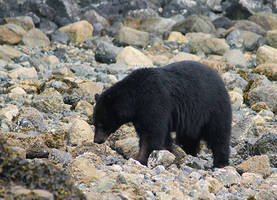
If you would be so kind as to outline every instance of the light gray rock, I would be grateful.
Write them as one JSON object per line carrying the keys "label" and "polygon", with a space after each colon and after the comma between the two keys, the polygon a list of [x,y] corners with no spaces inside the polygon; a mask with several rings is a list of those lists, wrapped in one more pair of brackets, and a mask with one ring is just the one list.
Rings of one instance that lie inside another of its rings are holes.
{"label": "light gray rock", "polygon": [[45,47],[50,45],[50,41],[48,37],[42,32],[38,29],[34,28],[30,30],[23,36],[22,40],[25,45],[29,47]]}
{"label": "light gray rock", "polygon": [[249,64],[247,60],[243,54],[241,50],[237,49],[231,49],[233,50],[229,50],[225,52],[222,58],[222,60],[227,62],[231,64],[237,68],[246,68]]}
{"label": "light gray rock", "polygon": [[235,88],[239,88],[243,90],[245,89],[248,84],[248,82],[242,78],[241,78],[239,74],[232,72],[227,72],[223,74],[222,77],[228,89],[233,90]]}
{"label": "light gray rock", "polygon": [[159,165],[163,165],[164,167],[168,167],[172,164],[175,159],[175,156],[173,154],[166,150],[162,150],[158,151],[154,150],[150,155],[148,159],[147,165],[149,168],[153,168]]}

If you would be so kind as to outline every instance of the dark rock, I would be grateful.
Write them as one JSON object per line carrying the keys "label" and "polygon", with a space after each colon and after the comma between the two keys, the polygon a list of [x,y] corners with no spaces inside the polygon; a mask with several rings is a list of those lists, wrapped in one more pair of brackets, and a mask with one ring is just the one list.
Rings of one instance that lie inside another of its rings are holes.
{"label": "dark rock", "polygon": [[245,50],[249,51],[253,51],[258,49],[258,48],[266,43],[266,42],[265,38],[260,35],[257,34],[249,31],[240,31],[242,32],[243,42],[243,43]]}
{"label": "dark rock", "polygon": [[268,133],[264,135],[259,139],[257,140],[253,147],[253,155],[271,154],[277,154],[277,134],[275,133]]}
{"label": "dark rock", "polygon": [[83,14],[82,18],[83,20],[87,20],[90,24],[100,23],[101,24],[105,27],[109,26],[109,24],[107,20],[102,16],[97,13],[94,9],[91,9],[87,11]]}
{"label": "dark rock", "polygon": [[40,30],[46,34],[50,34],[52,33],[58,28],[56,24],[55,23],[51,21],[46,19],[45,21],[45,19],[43,20],[42,20],[39,26]]}
{"label": "dark rock", "polygon": [[107,42],[102,41],[97,44],[97,45],[95,53],[95,57],[96,61],[109,64],[111,63],[115,63],[116,61],[116,59],[115,59],[119,52],[120,52],[121,48],[116,47],[111,44]]}
{"label": "dark rock", "polygon": [[103,25],[99,23],[94,23],[96,24],[92,24],[94,28],[93,33],[94,36],[99,35],[103,32],[104,28],[104,26]]}
{"label": "dark rock", "polygon": [[67,17],[57,16],[56,16],[54,20],[55,23],[60,27],[65,26],[73,22],[74,21]]}
{"label": "dark rock", "polygon": [[205,15],[209,12],[209,8],[205,5],[199,1],[193,0],[188,0],[190,1],[184,0],[173,0],[168,3],[167,2],[164,8],[163,7],[162,16],[165,17],[171,17],[175,15],[180,14],[184,16],[185,17],[189,16],[193,14]]}
{"label": "dark rock", "polygon": [[39,25],[40,21],[40,19],[35,13],[31,12],[30,12],[26,14],[28,15],[27,16],[31,17],[33,22],[36,26]]}
{"label": "dark rock", "polygon": [[[50,34],[50,38],[52,42],[60,43],[64,44],[68,44],[70,39],[68,35],[68,34],[63,31],[59,30],[58,30],[54,31],[54,32]],[[58,55],[54,54],[58,57],[63,60],[66,60],[61,58],[64,58],[64,52],[62,57],[61,55],[60,57],[59,52],[58,54],[57,51],[54,52]]]}
{"label": "dark rock", "polygon": [[[57,48],[54,50],[54,55],[58,58],[60,58],[58,59],[62,62],[65,62],[67,60],[66,53],[66,49],[62,48]],[[68,43],[69,40],[69,36],[67,41]],[[60,34],[59,32],[58,34]]]}
{"label": "dark rock", "polygon": [[234,25],[234,24],[231,20],[226,17],[222,16],[224,17],[221,17],[217,18],[211,22],[214,24],[215,28],[221,28],[228,29]]}

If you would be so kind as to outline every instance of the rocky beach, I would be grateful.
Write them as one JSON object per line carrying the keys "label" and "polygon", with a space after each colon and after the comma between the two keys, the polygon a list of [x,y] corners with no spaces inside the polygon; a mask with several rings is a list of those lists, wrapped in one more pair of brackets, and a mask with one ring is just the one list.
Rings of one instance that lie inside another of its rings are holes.
{"label": "rocky beach", "polygon": [[[197,199],[218,200],[228,199],[237,200],[277,200],[277,0],[85,0],[0,0],[0,199],[41,199],[133,200],[193,200]],[[95,94],[100,93],[125,77],[135,69],[146,67],[159,67],[183,60],[191,60],[203,63],[217,71],[223,79],[230,96],[233,114],[230,165],[223,168],[213,168],[213,159],[211,150],[207,148],[205,143],[201,144],[201,150],[197,157],[186,154],[179,146],[175,145],[172,152],[164,150],[153,152],[150,156],[146,167],[134,159],[139,150],[138,143],[139,139],[132,124],[125,124],[103,144],[94,143],[94,127],[91,122],[95,101]]]}

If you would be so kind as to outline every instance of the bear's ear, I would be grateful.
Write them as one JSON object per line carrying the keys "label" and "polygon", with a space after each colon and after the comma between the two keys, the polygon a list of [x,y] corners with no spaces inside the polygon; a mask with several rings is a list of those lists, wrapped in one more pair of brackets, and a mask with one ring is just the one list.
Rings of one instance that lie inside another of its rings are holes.
{"label": "bear's ear", "polygon": [[100,95],[97,93],[95,95],[95,101],[97,102],[99,98]]}

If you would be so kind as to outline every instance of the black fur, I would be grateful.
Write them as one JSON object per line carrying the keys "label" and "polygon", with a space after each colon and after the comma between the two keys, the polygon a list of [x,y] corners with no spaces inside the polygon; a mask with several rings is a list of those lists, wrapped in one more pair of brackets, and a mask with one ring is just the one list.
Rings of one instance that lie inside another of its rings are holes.
{"label": "black fur", "polygon": [[137,159],[143,164],[146,164],[149,154],[154,150],[171,149],[172,141],[169,133],[176,130],[176,141],[186,152],[195,156],[199,150],[199,143],[201,139],[205,140],[212,150],[214,158],[214,166],[217,167],[228,165],[232,115],[229,97],[223,82],[217,72],[210,68],[200,63],[191,61],[184,61],[175,63],[159,68],[145,68],[136,70],[101,94],[97,99],[93,117],[93,123],[95,126],[95,143],[103,143],[109,135],[114,132],[123,124],[129,122],[133,122],[140,139],[140,151]]}

